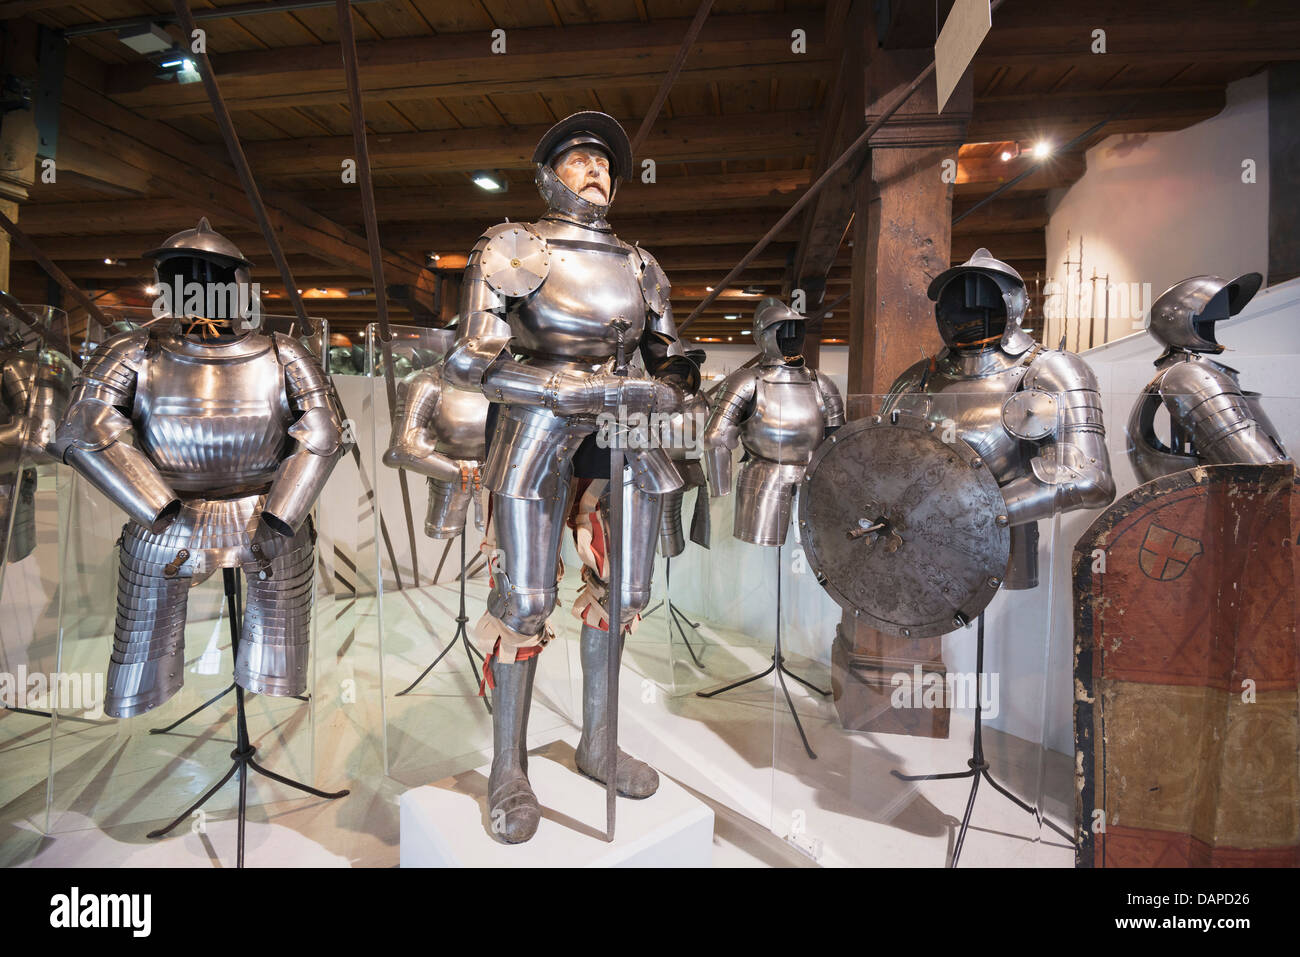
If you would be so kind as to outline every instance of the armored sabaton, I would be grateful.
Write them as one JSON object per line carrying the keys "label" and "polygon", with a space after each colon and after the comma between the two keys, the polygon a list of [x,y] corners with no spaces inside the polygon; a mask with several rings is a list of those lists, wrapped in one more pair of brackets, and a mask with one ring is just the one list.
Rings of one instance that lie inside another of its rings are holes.
{"label": "armored sabaton", "polygon": [[405,468],[428,477],[429,502],[425,526],[426,535],[438,539],[454,538],[464,531],[469,504],[474,503],[476,529],[484,531],[484,512],[481,491],[481,470],[486,452],[485,425],[490,404],[481,392],[457,389],[444,382],[441,362],[407,376],[398,386],[400,405],[394,418],[390,444],[382,460],[392,468]]}
{"label": "armored sabaton", "polygon": [[705,466],[713,496],[729,495],[732,487],[732,451],[741,444],[746,454],[735,483],[737,495],[732,532],[737,539],[763,546],[781,546],[786,538],[795,491],[816,448],[829,433],[845,423],[843,399],[828,375],[807,367],[802,356],[804,318],[777,299],[768,296],[755,309],[753,336],[763,355],[756,367],[735,370],[719,388],[704,436]]}
{"label": "armored sabaton", "polygon": [[[1272,464],[1292,461],[1262,406],[1259,394],[1241,389],[1238,371],[1208,357],[1223,351],[1215,336],[1214,324],[1239,313],[1258,291],[1263,276],[1251,272],[1229,282],[1216,276],[1199,276],[1183,280],[1161,294],[1152,305],[1147,329],[1166,349],[1156,361],[1157,372],[1136,401],[1128,422],[1128,456],[1142,483],[1201,464]],[[1171,439],[1167,444],[1156,434],[1155,417],[1161,406],[1168,411]]]}
{"label": "armored sabaton", "polygon": [[77,381],[55,443],[64,460],[129,515],[121,537],[118,603],[105,709],[114,718],[141,714],[165,702],[182,686],[188,589],[221,568],[244,568],[249,580],[234,680],[249,692],[296,696],[306,690],[315,534],[308,514],[341,454],[342,424],[335,389],[307,348],[287,336],[254,333],[206,341],[166,330],[129,332],[109,339],[91,357]]}
{"label": "armored sabaton", "polygon": [[1060,511],[1103,507],[1114,499],[1115,489],[1106,445],[1100,393],[1093,372],[1077,354],[1041,348],[1021,326],[1027,306],[1026,290],[1019,273],[981,248],[965,263],[940,273],[929,286],[928,296],[936,302],[936,319],[945,345],[935,357],[919,360],[896,380],[882,406],[882,416],[901,411],[925,418],[946,437],[954,434],[972,448],[995,477],[1005,500],[1011,533],[1010,559],[1003,587],[1023,590],[1037,586],[1038,521]]}
{"label": "armored sabaton", "polygon": [[707,548],[710,534],[707,482],[702,462],[702,442],[710,411],[709,401],[700,391],[689,396],[683,410],[669,416],[664,445],[682,481],[682,488],[665,493],[663,497],[659,550],[664,557],[675,557],[685,550],[685,540],[682,518],[683,501],[687,490],[698,489],[690,531],[691,540]]}
{"label": "armored sabaton", "polygon": [[56,426],[67,405],[74,374],[70,360],[51,349],[23,350],[19,341],[13,341],[9,347],[0,344],[0,556],[4,553],[5,523],[9,521],[8,560],[15,563],[31,554],[36,544],[36,466],[58,461],[52,450]]}

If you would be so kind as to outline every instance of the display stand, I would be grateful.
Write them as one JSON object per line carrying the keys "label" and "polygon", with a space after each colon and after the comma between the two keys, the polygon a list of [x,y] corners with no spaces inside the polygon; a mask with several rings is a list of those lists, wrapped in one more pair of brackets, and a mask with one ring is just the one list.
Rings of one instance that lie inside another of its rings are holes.
{"label": "display stand", "polygon": [[908,782],[972,778],[971,786],[964,814],[953,847],[949,868],[956,868],[969,826],[981,778],[986,780],[991,787],[1025,811],[1034,816],[1072,843],[1074,838],[1050,821],[1040,815],[1037,808],[1026,803],[1013,794],[992,777],[983,749],[982,734],[982,685],[985,640],[985,615],[981,611],[977,624],[976,666],[975,683],[976,694],[972,754],[965,771],[916,775],[906,775],[893,768],[890,773],[897,779]]}
{"label": "display stand", "polygon": [[[231,753],[232,765],[221,778],[196,801],[166,826],[147,833],[148,838],[162,838],[192,815],[238,772],[239,784],[237,855],[237,867],[244,867],[245,848],[247,781],[249,770],[313,796],[331,800],[343,797],[350,793],[348,789],[332,792],[323,791],[264,768],[253,759],[257,749],[250,743],[245,708],[244,689],[236,685],[237,747]],[[242,615],[239,588],[240,575],[238,569],[227,568],[222,571],[231,624],[232,654],[237,661],[241,629]]]}
{"label": "display stand", "polygon": [[774,672],[809,759],[817,759],[817,755],[811,747],[792,700],[784,678],[788,676],[823,697],[830,696],[830,690],[823,690],[786,668],[781,650],[782,622],[781,613],[782,545],[777,547],[776,624],[776,633],[771,665],[763,671],[709,692],[696,692],[698,697],[711,698],[760,679]]}
{"label": "display stand", "polygon": [[651,615],[661,607],[665,607],[668,618],[668,636],[671,644],[674,627],[679,635],[699,670],[706,670],[686,635],[685,628],[689,628],[696,633],[697,638],[701,637],[698,630],[701,622],[694,622],[672,602],[671,595],[671,558],[665,558],[665,598],[641,615],[643,620]]}
{"label": "display stand", "polygon": [[[477,683],[481,685],[482,677],[479,666],[483,660],[468,638],[466,604],[466,584],[468,573],[466,550],[466,536],[463,529],[460,536],[460,552],[461,568],[459,578],[459,605],[456,619],[457,627],[450,641],[437,656],[420,674],[417,678],[401,691],[397,692],[396,697],[404,696],[415,689],[459,641],[463,646]],[[489,714],[493,711],[486,694],[481,697]]]}

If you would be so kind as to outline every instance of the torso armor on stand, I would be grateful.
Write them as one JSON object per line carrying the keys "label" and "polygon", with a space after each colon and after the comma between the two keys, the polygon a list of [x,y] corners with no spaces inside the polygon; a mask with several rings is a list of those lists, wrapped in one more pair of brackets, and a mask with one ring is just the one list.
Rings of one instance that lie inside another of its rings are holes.
{"label": "torso armor on stand", "polygon": [[[1263,280],[1259,273],[1250,273],[1229,282],[1214,276],[1197,276],[1175,284],[1152,304],[1148,332],[1167,349],[1156,361],[1157,374],[1145,387],[1134,406],[1128,422],[1128,456],[1136,474],[1142,483],[1202,464],[1266,464],[1290,462],[1278,432],[1263,409],[1260,396],[1241,388],[1238,371],[1209,357],[1224,350],[1215,338],[1214,324],[1238,313],[1253,297]],[[1163,408],[1167,412],[1170,436],[1167,442],[1158,435],[1155,416]]]}
{"label": "torso armor on stand", "polygon": [[[248,576],[247,598],[234,680],[249,692],[293,696],[306,691],[315,535],[308,515],[342,452],[342,420],[335,390],[314,356],[300,342],[282,334],[234,333],[210,338],[181,334],[180,323],[162,320],[150,329],[113,335],[94,352],[76,383],[55,444],[63,459],[128,515],[121,539],[118,606],[104,711],[113,717],[130,717],[164,704],[183,684],[187,591],[220,568],[243,568]],[[161,262],[172,256],[245,263],[233,246],[202,221],[198,229],[178,233],[152,255]]]}
{"label": "torso armor on stand", "polygon": [[1100,395],[1094,375],[1082,359],[1069,352],[1041,348],[1020,325],[1028,305],[1023,281],[1016,271],[980,248],[968,262],[941,273],[928,287],[945,346],[936,357],[919,360],[896,380],[881,407],[883,417],[899,410],[927,420],[945,435],[953,432],[978,454],[997,481],[1006,502],[1011,534],[1011,553],[1003,588],[1028,589],[1038,585],[1038,521],[1060,511],[1104,507],[1115,495],[1106,445]]}
{"label": "torso armor on stand", "polygon": [[730,494],[732,483],[732,452],[739,443],[746,453],[735,483],[737,495],[732,532],[737,539],[763,546],[779,546],[785,542],[795,493],[810,459],[827,434],[845,423],[843,398],[827,375],[807,367],[802,358],[804,318],[771,296],[756,307],[753,338],[764,354],[758,366],[734,371],[718,390],[704,438],[706,471],[713,496]]}
{"label": "torso armor on stand", "polygon": [[55,428],[66,407],[75,373],[69,359],[51,349],[25,350],[16,336],[9,345],[0,343],[0,557],[5,555],[6,522],[9,530],[7,560],[16,563],[31,554],[36,546],[36,466],[59,461],[52,451]]}
{"label": "torso armor on stand", "polygon": [[[427,477],[429,497],[425,533],[436,539],[453,539],[464,531],[469,503],[474,502],[476,528],[483,532],[485,525],[481,491],[481,471],[486,452],[485,426],[490,404],[481,392],[454,388],[444,381],[441,359],[433,365],[411,374],[398,385],[400,403],[393,420],[392,436],[383,460],[389,467],[409,469]],[[445,335],[449,347],[455,332],[451,330],[437,330]]]}

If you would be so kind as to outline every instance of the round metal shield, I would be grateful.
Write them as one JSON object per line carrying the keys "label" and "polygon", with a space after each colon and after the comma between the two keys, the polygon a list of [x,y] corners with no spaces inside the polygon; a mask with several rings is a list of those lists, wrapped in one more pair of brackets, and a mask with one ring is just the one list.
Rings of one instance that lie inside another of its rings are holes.
{"label": "round metal shield", "polygon": [[539,287],[549,271],[549,250],[544,240],[522,224],[506,226],[495,233],[484,247],[481,262],[484,278],[493,289],[508,297],[520,297],[528,295]]}
{"label": "round metal shield", "polygon": [[944,443],[926,421],[900,414],[895,421],[867,419],[849,424],[827,439],[814,453],[799,492],[800,542],[819,582],[838,603],[881,631],[914,639],[943,634],[964,626],[981,612],[999,589],[1009,559],[1010,539],[1005,503],[996,481],[976,452],[960,439]]}

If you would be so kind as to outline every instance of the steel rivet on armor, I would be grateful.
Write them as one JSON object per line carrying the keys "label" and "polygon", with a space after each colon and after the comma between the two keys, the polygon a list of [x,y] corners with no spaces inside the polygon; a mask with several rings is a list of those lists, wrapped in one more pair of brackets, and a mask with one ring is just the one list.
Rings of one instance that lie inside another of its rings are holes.
{"label": "steel rivet on armor", "polygon": [[910,637],[911,633],[909,627],[901,629],[903,637]]}
{"label": "steel rivet on armor", "polygon": [[1000,578],[995,576],[988,579],[988,585],[991,587],[996,588],[1000,586],[1001,582]]}
{"label": "steel rivet on armor", "polygon": [[982,459],[977,457],[971,461],[971,467],[977,469],[982,467],[984,463],[983,463]]}
{"label": "steel rivet on armor", "polygon": [[996,517],[996,524],[1000,527],[1006,527],[1009,523],[1009,519],[1007,515],[1003,514]]}

